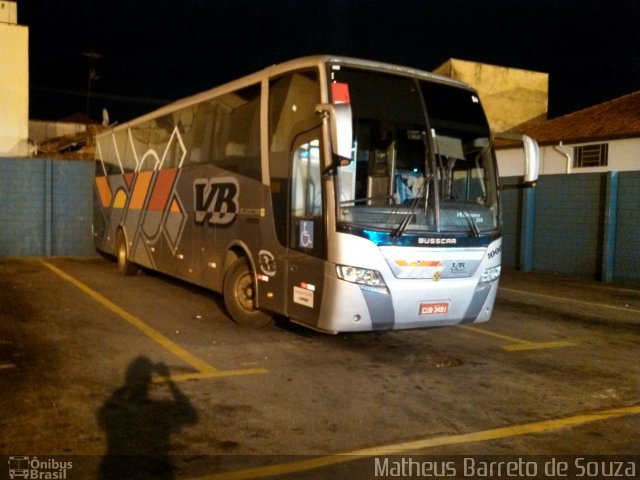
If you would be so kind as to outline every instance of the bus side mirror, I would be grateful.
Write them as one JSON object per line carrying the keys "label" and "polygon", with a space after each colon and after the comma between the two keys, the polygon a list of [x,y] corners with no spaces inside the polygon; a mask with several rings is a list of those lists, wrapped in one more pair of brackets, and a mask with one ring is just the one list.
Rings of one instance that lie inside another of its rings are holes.
{"label": "bus side mirror", "polygon": [[328,117],[331,137],[331,146],[333,154],[339,158],[341,165],[343,162],[350,163],[352,159],[353,141],[352,111],[349,103],[340,103],[336,104],[318,104],[315,111],[324,118]]}
{"label": "bus side mirror", "polygon": [[538,145],[536,141],[530,137],[526,135],[503,133],[495,134],[495,138],[498,138],[522,143],[524,151],[524,159],[525,163],[524,167],[524,182],[525,186],[535,186],[539,175],[540,155]]}

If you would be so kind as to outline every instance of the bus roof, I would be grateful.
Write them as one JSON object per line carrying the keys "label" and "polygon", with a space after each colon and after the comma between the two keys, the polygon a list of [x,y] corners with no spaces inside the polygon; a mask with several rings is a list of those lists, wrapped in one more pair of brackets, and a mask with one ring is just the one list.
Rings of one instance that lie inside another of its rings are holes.
{"label": "bus roof", "polygon": [[265,69],[271,75],[296,69],[314,65],[319,66],[328,63],[347,66],[353,66],[371,70],[385,71],[409,76],[413,76],[450,84],[462,87],[471,88],[470,86],[459,81],[429,72],[410,67],[376,61],[355,58],[342,56],[322,55],[315,55],[296,59],[279,64],[277,64]]}
{"label": "bus roof", "polygon": [[186,107],[233,90],[258,83],[263,79],[300,69],[315,67],[320,68],[328,63],[339,65],[356,67],[364,69],[387,72],[429,80],[475,91],[470,85],[451,78],[414,68],[376,61],[341,56],[325,55],[316,55],[298,58],[267,67],[259,71],[193,95],[176,100],[160,108],[118,125],[97,135],[97,137],[170,113],[182,107]]}

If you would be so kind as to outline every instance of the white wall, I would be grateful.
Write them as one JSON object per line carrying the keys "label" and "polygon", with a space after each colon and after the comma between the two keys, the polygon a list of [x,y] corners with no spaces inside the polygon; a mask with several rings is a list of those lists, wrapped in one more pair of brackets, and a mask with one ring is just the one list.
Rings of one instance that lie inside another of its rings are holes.
{"label": "white wall", "polygon": [[[572,168],[574,146],[588,145],[589,143],[569,144],[563,144],[561,148],[571,156],[570,173],[587,173],[613,171],[640,171],[640,138],[594,142],[590,143],[608,143],[608,167]],[[522,149],[506,149],[496,151],[500,177],[519,176],[524,175],[524,155]],[[560,153],[558,145],[540,147],[540,175],[546,175],[567,173],[567,157]]]}
{"label": "white wall", "polygon": [[73,136],[81,132],[86,132],[86,124],[49,121],[31,120],[29,123],[29,137],[32,142],[39,144],[48,140],[58,137],[69,135]]}
{"label": "white wall", "polygon": [[29,105],[28,31],[28,27],[7,23],[0,23],[0,156],[28,156],[28,127]]}

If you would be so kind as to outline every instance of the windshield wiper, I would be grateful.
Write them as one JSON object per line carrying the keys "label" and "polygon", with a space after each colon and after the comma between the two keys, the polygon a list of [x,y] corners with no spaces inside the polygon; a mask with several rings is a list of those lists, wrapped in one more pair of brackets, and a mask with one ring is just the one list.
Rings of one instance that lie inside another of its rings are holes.
{"label": "windshield wiper", "polygon": [[421,200],[425,200],[425,212],[426,212],[428,200],[427,196],[428,189],[428,185],[434,175],[430,174],[424,178],[423,184],[417,194],[413,199],[410,206],[409,210],[398,227],[393,234],[393,236],[398,237],[402,235],[406,229],[410,222],[415,212],[415,211]]}
{"label": "windshield wiper", "polygon": [[476,238],[480,237],[480,231],[475,220],[469,212],[468,210],[464,209],[462,211],[463,215],[464,214],[467,221],[470,227],[474,237]]}
{"label": "windshield wiper", "polygon": [[410,222],[412,217],[419,202],[420,198],[418,195],[412,201],[410,208],[408,213],[404,216],[402,221],[396,230],[393,234],[393,236],[398,237],[402,235]]}

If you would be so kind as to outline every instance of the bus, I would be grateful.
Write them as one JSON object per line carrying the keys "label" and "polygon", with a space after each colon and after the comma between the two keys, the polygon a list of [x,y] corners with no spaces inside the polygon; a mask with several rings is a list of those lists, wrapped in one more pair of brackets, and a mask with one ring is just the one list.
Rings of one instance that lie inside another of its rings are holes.
{"label": "bus", "polygon": [[[268,325],[276,315],[325,333],[399,329],[485,322],[491,317],[501,269],[501,214],[497,167],[492,136],[476,90],[460,82],[411,68],[351,58],[322,55],[289,61],[171,104],[97,135],[93,236],[96,250],[115,257],[121,274],[133,274],[142,266],[221,293],[228,313],[239,324],[255,327]],[[530,185],[536,181],[538,165],[537,143],[524,136],[525,182]]]}

